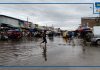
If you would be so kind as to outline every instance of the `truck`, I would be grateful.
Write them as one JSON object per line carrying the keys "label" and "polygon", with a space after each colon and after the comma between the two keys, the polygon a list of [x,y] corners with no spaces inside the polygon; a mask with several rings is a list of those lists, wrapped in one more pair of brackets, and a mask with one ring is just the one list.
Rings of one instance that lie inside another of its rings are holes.
{"label": "truck", "polygon": [[91,40],[92,45],[93,43],[97,45],[100,45],[100,26],[94,26],[93,29],[93,38],[92,36]]}

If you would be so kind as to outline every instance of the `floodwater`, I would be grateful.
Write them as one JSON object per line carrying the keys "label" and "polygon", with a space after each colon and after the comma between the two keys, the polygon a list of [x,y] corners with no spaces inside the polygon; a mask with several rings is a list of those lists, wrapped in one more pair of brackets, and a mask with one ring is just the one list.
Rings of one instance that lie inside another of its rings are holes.
{"label": "floodwater", "polygon": [[83,44],[82,40],[76,38],[71,41],[67,40],[68,39],[64,39],[61,37],[55,37],[51,38],[47,38],[47,42],[46,46],[43,44],[40,45],[40,44],[42,40],[43,39],[33,38],[24,38],[23,40],[17,41],[0,41],[0,66],[100,66],[100,47],[94,46],[89,45],[91,44]]}

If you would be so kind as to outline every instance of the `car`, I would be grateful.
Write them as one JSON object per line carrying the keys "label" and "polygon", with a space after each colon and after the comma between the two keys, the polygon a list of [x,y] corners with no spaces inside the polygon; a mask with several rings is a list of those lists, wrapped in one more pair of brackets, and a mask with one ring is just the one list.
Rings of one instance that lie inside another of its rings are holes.
{"label": "car", "polygon": [[91,38],[91,43],[94,44],[100,45],[100,37],[95,37]]}
{"label": "car", "polygon": [[17,30],[8,30],[7,35],[8,33],[8,38],[11,39],[20,39],[22,36],[22,32]]}
{"label": "car", "polygon": [[99,45],[100,45],[100,33],[99,29],[100,31],[100,26],[94,26],[93,29],[93,37],[91,39],[91,43],[93,43]]}

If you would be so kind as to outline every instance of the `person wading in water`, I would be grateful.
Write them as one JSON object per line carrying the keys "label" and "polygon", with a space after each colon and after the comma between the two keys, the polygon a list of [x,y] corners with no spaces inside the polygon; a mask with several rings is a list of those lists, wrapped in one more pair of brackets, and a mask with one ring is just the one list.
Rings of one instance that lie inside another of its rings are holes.
{"label": "person wading in water", "polygon": [[44,30],[42,37],[43,37],[43,41],[39,44],[42,45],[40,44],[45,43],[45,47],[47,42],[46,35],[46,30]]}

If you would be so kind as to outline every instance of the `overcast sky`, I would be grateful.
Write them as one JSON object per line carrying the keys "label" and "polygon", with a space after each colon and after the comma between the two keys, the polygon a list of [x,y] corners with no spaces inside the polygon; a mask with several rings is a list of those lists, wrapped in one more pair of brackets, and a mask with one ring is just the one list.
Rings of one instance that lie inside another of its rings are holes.
{"label": "overcast sky", "polygon": [[[67,29],[72,30],[77,28],[81,22],[81,17],[89,17],[96,16],[98,15],[94,15],[93,12],[92,5],[88,4],[80,4],[82,5],[76,4],[26,4],[28,5],[24,4],[19,4],[21,5],[15,4],[0,4],[0,14],[2,14],[14,17],[25,20],[27,20],[27,16],[28,18],[28,20],[36,24],[43,25],[51,26],[53,25],[55,27],[59,27],[63,29]],[[1,2],[19,2],[23,3],[30,2],[28,3],[32,2],[39,3],[37,2],[41,3],[42,1],[42,3],[46,2],[44,3],[51,2],[56,2],[61,3],[59,2],[74,3],[92,3],[99,2],[99,0],[4,0],[0,1]]]}

